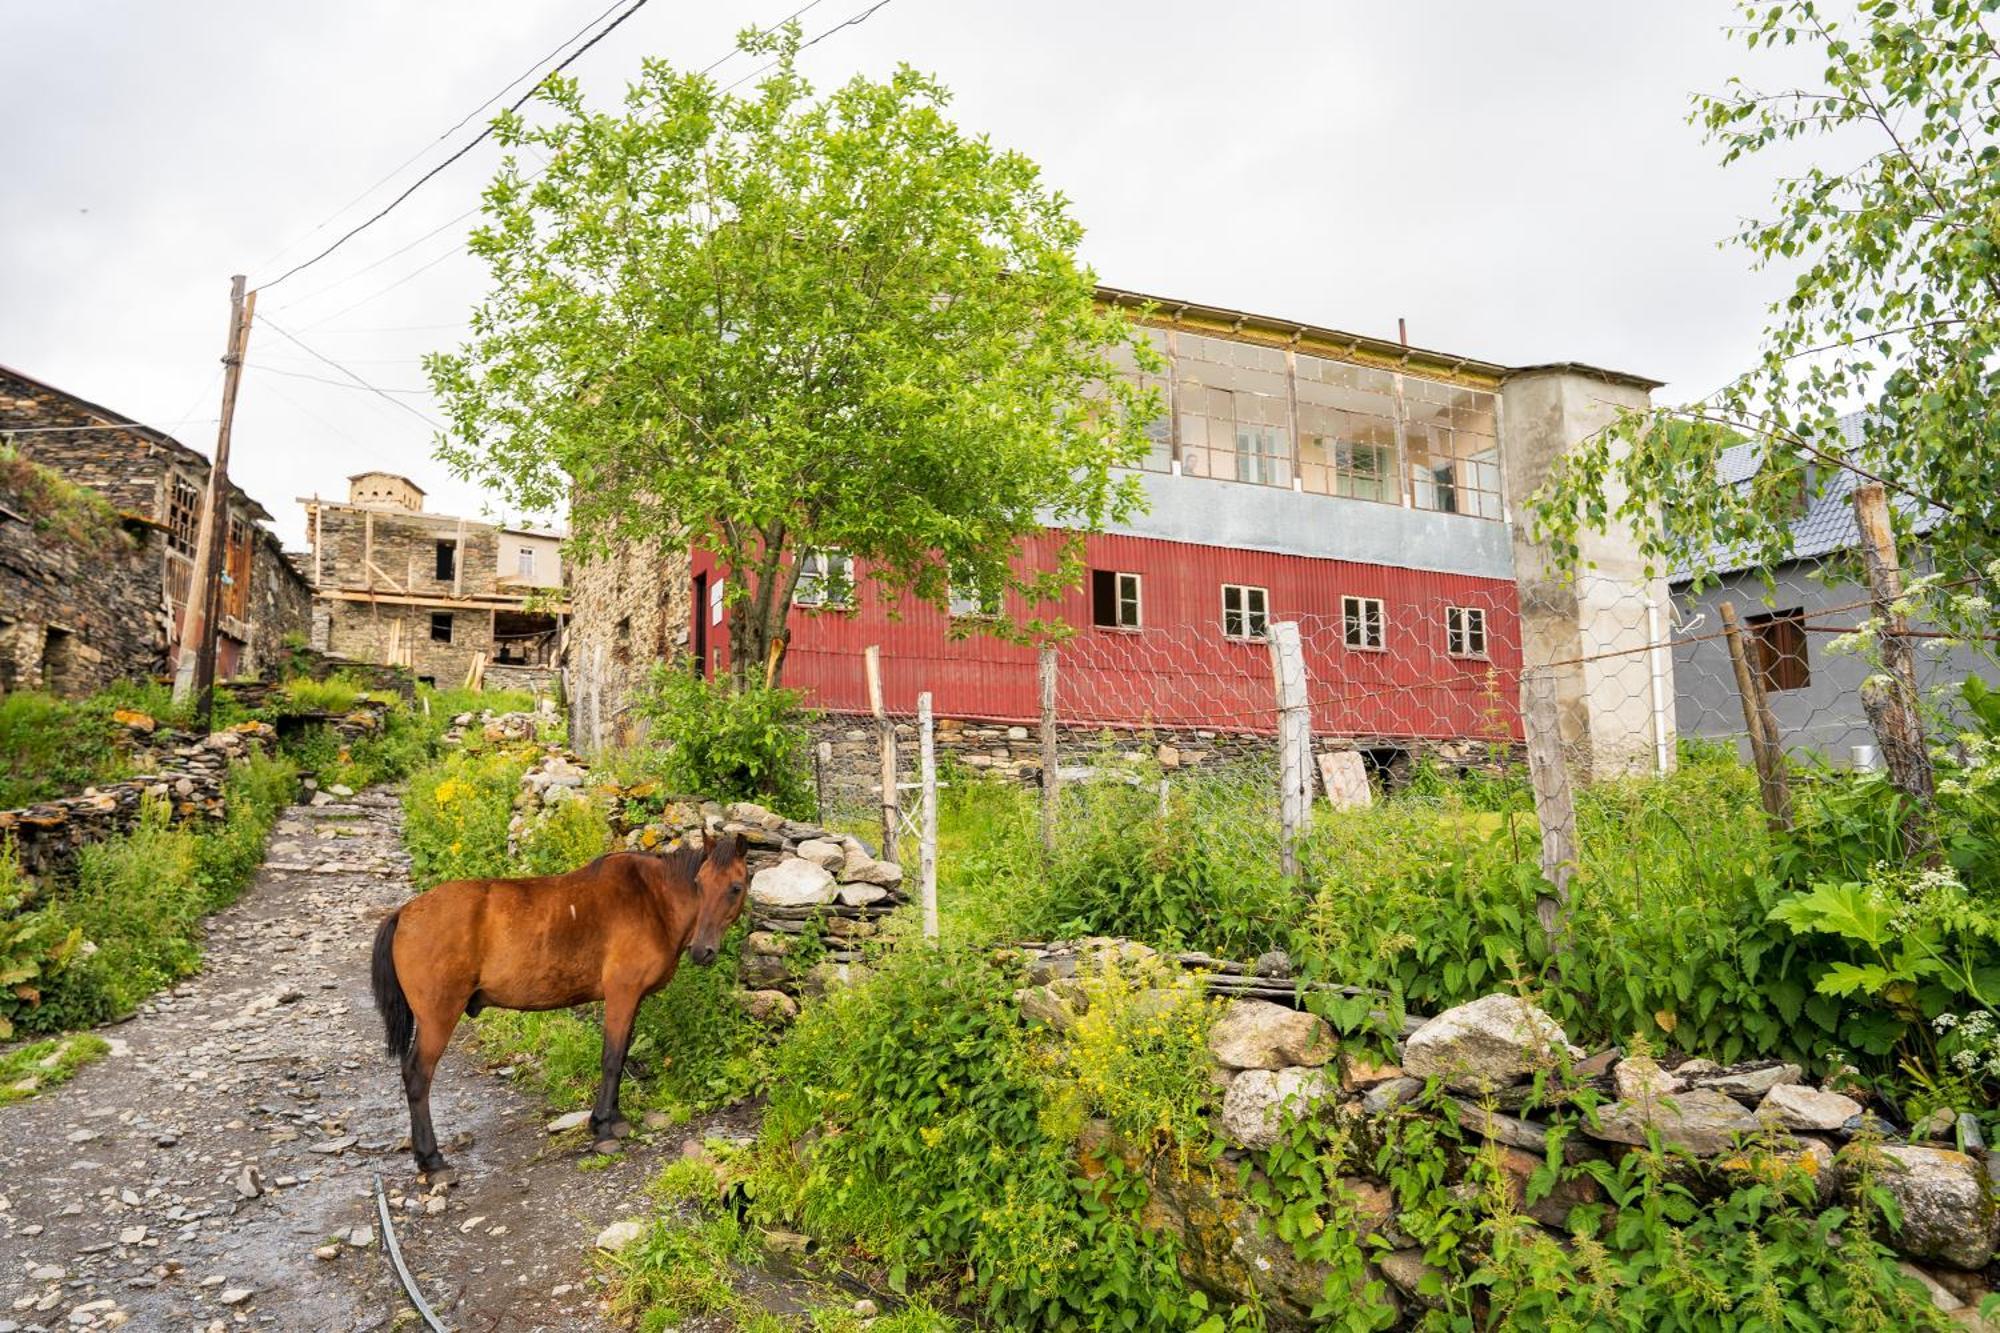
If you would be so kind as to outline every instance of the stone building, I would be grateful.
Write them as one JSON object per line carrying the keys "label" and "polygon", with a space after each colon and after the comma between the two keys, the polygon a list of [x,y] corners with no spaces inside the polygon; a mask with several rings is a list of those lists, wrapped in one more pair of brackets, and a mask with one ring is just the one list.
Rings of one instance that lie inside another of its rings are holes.
{"label": "stone building", "polygon": [[410,665],[418,679],[443,686],[463,685],[478,667],[486,682],[499,687],[547,688],[559,633],[567,615],[560,533],[498,525],[424,511],[424,491],[408,478],[382,471],[353,475],[347,502],[304,498],[308,530],[307,572],[313,588],[312,643],[319,650],[356,660]]}
{"label": "stone building", "polygon": [[693,617],[686,551],[657,541],[626,543],[610,555],[572,561],[570,590],[575,612],[565,638],[563,664],[569,691],[571,734],[583,748],[631,744],[642,734],[633,713],[636,689],[655,664],[698,655],[690,635],[707,622]]}
{"label": "stone building", "polygon": [[[70,695],[89,693],[113,680],[161,673],[176,652],[209,475],[208,459],[172,437],[18,371],[0,367],[0,442],[7,464],[0,482],[0,689],[43,688]],[[217,655],[217,679],[254,674],[279,650],[284,635],[306,631],[311,593],[264,523],[271,515],[239,487],[230,486]]]}

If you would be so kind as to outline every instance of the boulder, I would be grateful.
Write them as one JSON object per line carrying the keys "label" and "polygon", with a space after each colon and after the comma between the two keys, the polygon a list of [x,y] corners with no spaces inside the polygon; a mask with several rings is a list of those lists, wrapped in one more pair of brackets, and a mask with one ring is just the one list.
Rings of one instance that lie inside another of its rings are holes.
{"label": "boulder", "polygon": [[646,1231],[645,1223],[635,1219],[627,1219],[611,1223],[600,1231],[595,1240],[596,1248],[615,1253],[627,1248],[641,1239]]}
{"label": "boulder", "polygon": [[825,904],[835,898],[836,888],[834,877],[823,867],[810,861],[793,858],[761,870],[753,877],[750,888],[751,901],[770,907],[795,907]]}
{"label": "boulder", "polygon": [[1013,997],[1024,1018],[1059,1033],[1067,1032],[1074,1028],[1079,1014],[1087,1003],[1079,996],[1074,998],[1050,984],[1017,989]]}
{"label": "boulder", "polygon": [[1616,1096],[1619,1101],[1638,1102],[1658,1099],[1679,1091],[1682,1086],[1680,1080],[1660,1067],[1657,1062],[1648,1057],[1636,1056],[1621,1061],[1612,1071]]}
{"label": "boulder", "polygon": [[1822,1091],[1794,1083],[1781,1083],[1768,1090],[1758,1107],[1760,1117],[1769,1119],[1784,1130],[1809,1132],[1828,1132],[1839,1129],[1849,1118],[1860,1115],[1863,1109],[1859,1103],[1842,1094]]}
{"label": "boulder", "polygon": [[888,890],[872,884],[844,884],[837,891],[837,901],[843,905],[851,907],[866,907],[888,898]]}
{"label": "boulder", "polygon": [[837,842],[822,837],[801,842],[795,850],[799,857],[836,873],[848,857],[847,851]]}
{"label": "boulder", "polygon": [[1332,1093],[1332,1086],[1322,1069],[1295,1067],[1282,1069],[1244,1069],[1231,1080],[1224,1097],[1220,1120],[1220,1131],[1226,1140],[1244,1148],[1268,1149],[1277,1143],[1284,1114],[1289,1110],[1294,1117],[1303,1115],[1314,1103]]}
{"label": "boulder", "polygon": [[1228,1004],[1209,1030],[1208,1043],[1210,1054],[1219,1064],[1229,1068],[1273,1070],[1296,1066],[1321,1066],[1327,1064],[1338,1050],[1330,1025],[1316,1015],[1258,999],[1238,999]]}
{"label": "boulder", "polygon": [[1980,1270],[1992,1259],[2000,1231],[2000,1217],[1989,1194],[1989,1183],[1983,1165],[1969,1155],[1945,1149],[1905,1144],[1889,1144],[1871,1148],[1851,1147],[1842,1154],[1844,1163],[1851,1163],[1857,1154],[1871,1153],[1872,1172],[1847,1171],[1850,1184],[1867,1174],[1896,1201],[1902,1215],[1901,1229],[1885,1238],[1892,1247],[1906,1257],[1967,1270]]}
{"label": "boulder", "polygon": [[1441,1077],[1449,1087],[1463,1092],[1488,1093],[1518,1082],[1572,1054],[1565,1033],[1555,1021],[1533,1004],[1514,996],[1496,993],[1446,1011],[1425,1023],[1408,1039],[1402,1060],[1406,1072],[1418,1077]]}
{"label": "boulder", "polygon": [[903,879],[903,872],[898,863],[854,856],[850,852],[840,873],[840,882],[845,883],[856,883],[877,886],[887,889],[897,887]]}
{"label": "boulder", "polygon": [[797,1017],[799,1007],[796,1000],[781,991],[770,989],[737,992],[736,1000],[751,1019],[766,1026],[781,1027]]}
{"label": "boulder", "polygon": [[1680,1147],[1700,1156],[1714,1156],[1729,1150],[1737,1137],[1757,1131],[1759,1122],[1733,1098],[1709,1088],[1693,1088],[1653,1101],[1618,1101],[1598,1109],[1596,1125],[1584,1125],[1584,1133],[1598,1140],[1644,1146],[1648,1141],[1648,1129],[1656,1133],[1663,1145]]}

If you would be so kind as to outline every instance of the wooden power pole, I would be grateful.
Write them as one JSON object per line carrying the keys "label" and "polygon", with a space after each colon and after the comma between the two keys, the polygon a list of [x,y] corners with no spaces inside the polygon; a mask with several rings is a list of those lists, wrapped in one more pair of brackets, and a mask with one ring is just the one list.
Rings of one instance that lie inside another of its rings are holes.
{"label": "wooden power pole", "polygon": [[225,372],[217,445],[212,463],[181,626],[173,696],[177,705],[198,692],[197,711],[205,729],[211,717],[223,556],[227,543],[228,487],[227,471],[234,411],[257,293],[247,291],[244,275],[232,277],[230,329],[223,361]]}

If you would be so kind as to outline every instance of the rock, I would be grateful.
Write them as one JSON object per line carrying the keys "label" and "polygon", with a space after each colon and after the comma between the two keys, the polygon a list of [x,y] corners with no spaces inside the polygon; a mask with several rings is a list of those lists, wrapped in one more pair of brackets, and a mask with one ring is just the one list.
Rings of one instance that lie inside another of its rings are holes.
{"label": "rock", "polygon": [[356,1248],[367,1248],[374,1244],[375,1236],[373,1228],[369,1226],[354,1227],[346,1236],[347,1243]]}
{"label": "rock", "polygon": [[797,1017],[799,1010],[797,1001],[782,991],[763,989],[735,993],[737,1002],[754,1021],[769,1026],[783,1026]]}
{"label": "rock", "polygon": [[1518,997],[1496,993],[1446,1011],[1423,1025],[1408,1040],[1403,1055],[1403,1067],[1415,1077],[1440,1077],[1455,1090],[1478,1093],[1491,1092],[1523,1080],[1571,1053],[1564,1030],[1537,1007]]}
{"label": "rock", "polygon": [[122,1229],[117,1237],[120,1245],[138,1245],[146,1239],[148,1232],[148,1228],[142,1225]]}
{"label": "rock", "polygon": [[1338,1047],[1329,1024],[1316,1015],[1257,999],[1237,999],[1227,1004],[1208,1032],[1208,1049],[1217,1063],[1228,1068],[1274,1070],[1294,1066],[1323,1066],[1336,1055]]}
{"label": "rock", "polygon": [[546,1126],[547,1133],[554,1135],[584,1127],[590,1121],[591,1111],[587,1109],[567,1113],[552,1120]]}
{"label": "rock", "polygon": [[1253,966],[1253,971],[1256,976],[1277,980],[1290,979],[1293,974],[1293,963],[1288,953],[1281,949],[1273,949],[1259,956]]}
{"label": "rock", "polygon": [[[1969,1155],[1945,1149],[1903,1144],[1886,1144],[1871,1149],[1850,1147],[1841,1154],[1851,1185],[1867,1174],[1896,1201],[1902,1214],[1902,1228],[1885,1239],[1903,1256],[1969,1270],[1982,1269],[1991,1259],[2000,1236],[2000,1216],[1988,1194],[1988,1180],[1982,1165]],[[1857,1170],[1862,1153],[1880,1154],[1871,1158],[1872,1171]]]}
{"label": "rock", "polygon": [[856,858],[850,855],[839,876],[841,883],[863,883],[893,889],[901,883],[904,873],[898,863],[867,858]]}
{"label": "rock", "polygon": [[1651,1058],[1642,1056],[1627,1059],[1619,1063],[1612,1071],[1617,1100],[1632,1102],[1654,1101],[1678,1091],[1683,1086],[1678,1078],[1666,1072]]}
{"label": "rock", "polygon": [[851,1308],[853,1313],[857,1318],[867,1319],[874,1318],[879,1312],[879,1307],[875,1301],[865,1297],[856,1299]]}
{"label": "rock", "polygon": [[256,1199],[263,1191],[263,1180],[260,1170],[254,1165],[247,1164],[240,1169],[235,1178],[235,1188],[240,1197],[246,1199]]}
{"label": "rock", "polygon": [[841,886],[837,892],[837,900],[843,905],[851,907],[863,907],[872,905],[889,897],[888,889],[872,884],[852,883]]}
{"label": "rock", "polygon": [[1794,1083],[1780,1083],[1770,1088],[1759,1105],[1759,1116],[1771,1119],[1782,1128],[1793,1131],[1828,1132],[1838,1129],[1850,1118],[1860,1114],[1863,1109],[1858,1102],[1842,1094],[1822,1091]]}
{"label": "rock", "polygon": [[1442,1308],[1445,1274],[1424,1262],[1422,1249],[1411,1248],[1392,1252],[1380,1258],[1376,1263],[1383,1275],[1402,1295],[1428,1308]]}
{"label": "rock", "polygon": [[1943,1140],[1951,1138],[1956,1121],[1956,1113],[1951,1107],[1939,1107],[1916,1121],[1912,1127],[1912,1137],[1928,1140]]}
{"label": "rock", "polygon": [[67,1270],[59,1265],[43,1265],[31,1269],[28,1274],[30,1280],[38,1282],[49,1282],[60,1281],[67,1277]]}
{"label": "rock", "polygon": [[1647,1130],[1655,1131],[1663,1145],[1682,1147],[1699,1156],[1714,1156],[1729,1150],[1737,1137],[1757,1131],[1759,1122],[1733,1098],[1710,1088],[1692,1088],[1654,1102],[1618,1101],[1598,1109],[1596,1125],[1585,1124],[1584,1133],[1599,1140],[1644,1146],[1648,1141]]}
{"label": "rock", "polygon": [[790,859],[758,871],[751,881],[750,894],[752,902],[771,907],[798,907],[824,904],[832,900],[836,891],[835,878],[823,867],[807,860]]}
{"label": "rock", "polygon": [[251,1289],[242,1287],[224,1289],[217,1298],[223,1305],[232,1306],[241,1304],[249,1299],[252,1294]]}
{"label": "rock", "polygon": [[338,1247],[334,1245],[323,1245],[315,1248],[312,1252],[315,1259],[325,1262],[329,1262],[337,1259],[340,1252]]}
{"label": "rock", "polygon": [[327,1155],[338,1154],[355,1145],[358,1141],[358,1135],[344,1135],[309,1146],[308,1151],[318,1154]]}
{"label": "rock", "polygon": [[809,970],[801,982],[802,988],[806,994],[818,997],[858,983],[870,976],[870,969],[862,965],[829,961],[823,961]]}
{"label": "rock", "polygon": [[1065,1033],[1074,1028],[1082,1004],[1073,1002],[1068,994],[1051,984],[1023,988],[1014,992],[1013,998],[1023,1017],[1059,1033]]}
{"label": "rock", "polygon": [[762,1232],[765,1245],[772,1250],[784,1253],[805,1253],[811,1245],[811,1238],[801,1233],[773,1229]]}
{"label": "rock", "polygon": [[333,796],[343,798],[352,797],[355,793],[352,788],[342,784],[330,784],[324,789]]}
{"label": "rock", "polygon": [[818,838],[801,842],[796,849],[796,856],[818,865],[831,872],[837,872],[847,859],[847,852],[839,843],[829,839]]}
{"label": "rock", "polygon": [[1689,1080],[1691,1086],[1712,1088],[1752,1105],[1757,1104],[1773,1087],[1783,1084],[1796,1084],[1801,1076],[1800,1066],[1787,1063],[1771,1063],[1762,1065],[1736,1066]]}
{"label": "rock", "polygon": [[1256,1149],[1270,1148],[1277,1142],[1286,1111],[1296,1117],[1304,1115],[1314,1103],[1330,1094],[1333,1088],[1323,1071],[1315,1068],[1294,1067],[1275,1070],[1246,1068],[1231,1080],[1223,1100],[1219,1128],[1225,1139],[1241,1147]]}
{"label": "rock", "polygon": [[1342,1059],[1341,1082],[1343,1089],[1353,1091],[1364,1090],[1405,1077],[1405,1071],[1400,1065],[1379,1063],[1361,1056],[1344,1053]]}
{"label": "rock", "polygon": [[1361,1104],[1364,1115],[1377,1116],[1414,1099],[1422,1092],[1424,1085],[1423,1081],[1405,1076],[1392,1079],[1369,1090],[1363,1098]]}

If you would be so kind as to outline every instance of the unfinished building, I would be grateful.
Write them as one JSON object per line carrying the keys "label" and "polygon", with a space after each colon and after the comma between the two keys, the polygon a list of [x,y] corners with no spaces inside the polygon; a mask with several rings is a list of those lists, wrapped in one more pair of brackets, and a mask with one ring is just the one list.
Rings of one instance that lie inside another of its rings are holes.
{"label": "unfinished building", "polygon": [[424,490],[401,475],[369,471],[351,477],[347,501],[304,498],[309,542],[307,569],[314,595],[312,642],[320,651],[357,660],[409,666],[420,680],[446,687],[478,680],[497,687],[548,689],[557,642],[567,616],[560,532],[497,525],[424,511]]}

